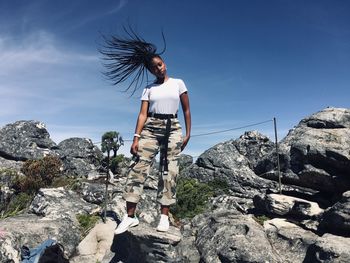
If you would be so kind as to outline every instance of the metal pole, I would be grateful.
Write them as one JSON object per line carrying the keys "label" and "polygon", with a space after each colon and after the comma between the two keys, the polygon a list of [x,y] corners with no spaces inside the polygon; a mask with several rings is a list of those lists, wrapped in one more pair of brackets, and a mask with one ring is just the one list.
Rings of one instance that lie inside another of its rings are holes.
{"label": "metal pole", "polygon": [[275,139],[276,150],[277,166],[278,172],[279,188],[279,193],[282,194],[282,190],[281,175],[280,170],[279,153],[278,141],[277,132],[277,128],[276,119],[275,117],[273,118],[274,122]]}
{"label": "metal pole", "polygon": [[105,199],[104,216],[104,223],[106,223],[106,215],[108,199],[108,191],[109,175],[109,166],[110,156],[110,152],[108,148],[107,164],[106,180],[105,191]]}

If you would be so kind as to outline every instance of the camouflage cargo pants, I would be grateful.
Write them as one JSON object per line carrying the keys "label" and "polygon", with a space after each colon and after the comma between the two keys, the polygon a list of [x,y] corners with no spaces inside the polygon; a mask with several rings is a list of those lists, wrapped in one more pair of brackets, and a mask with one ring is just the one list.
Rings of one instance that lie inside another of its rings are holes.
{"label": "camouflage cargo pants", "polygon": [[[143,190],[143,186],[145,181],[148,176],[152,162],[159,151],[163,144],[161,143],[165,133],[166,125],[167,120],[148,117],[143,128],[139,142],[138,152],[139,158],[130,168],[128,176],[124,196],[123,194],[124,199],[128,202],[138,203]],[[158,193],[157,197],[160,204],[168,206],[176,202],[176,180],[179,170],[178,161],[182,143],[182,133],[181,126],[177,118],[173,118],[171,121],[171,126],[167,153],[169,174],[165,174],[159,179],[158,188]]]}

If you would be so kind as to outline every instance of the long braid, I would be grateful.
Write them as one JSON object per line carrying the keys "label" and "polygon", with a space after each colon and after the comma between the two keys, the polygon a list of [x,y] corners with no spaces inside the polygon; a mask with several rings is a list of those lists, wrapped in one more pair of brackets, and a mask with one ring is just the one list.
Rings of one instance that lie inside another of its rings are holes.
{"label": "long braid", "polygon": [[131,79],[129,86],[123,91],[126,92],[132,88],[131,97],[142,84],[146,76],[148,81],[148,72],[150,63],[154,57],[159,57],[164,52],[166,47],[164,35],[162,32],[163,41],[165,45],[163,50],[161,53],[157,53],[157,49],[155,45],[147,42],[136,34],[131,28],[127,29],[124,26],[124,31],[128,37],[121,37],[113,36],[110,38],[103,36],[105,44],[99,51],[103,55],[104,65],[106,69],[104,73],[105,76],[112,81],[113,85],[117,85],[129,78]]}

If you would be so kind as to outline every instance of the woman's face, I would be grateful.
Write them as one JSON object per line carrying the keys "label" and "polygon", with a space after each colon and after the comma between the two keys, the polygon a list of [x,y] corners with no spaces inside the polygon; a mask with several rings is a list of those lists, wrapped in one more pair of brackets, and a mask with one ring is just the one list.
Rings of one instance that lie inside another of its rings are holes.
{"label": "woman's face", "polygon": [[157,57],[153,57],[155,58],[152,58],[149,69],[152,74],[158,78],[156,79],[164,79],[166,76],[167,75],[166,66],[164,62],[161,58]]}

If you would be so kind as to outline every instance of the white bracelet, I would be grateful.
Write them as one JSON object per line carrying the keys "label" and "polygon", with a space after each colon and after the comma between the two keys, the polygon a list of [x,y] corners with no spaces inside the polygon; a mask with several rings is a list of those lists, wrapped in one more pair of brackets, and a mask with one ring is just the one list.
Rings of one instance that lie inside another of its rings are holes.
{"label": "white bracelet", "polygon": [[136,137],[140,138],[141,136],[140,135],[135,133],[134,136],[135,137]]}

